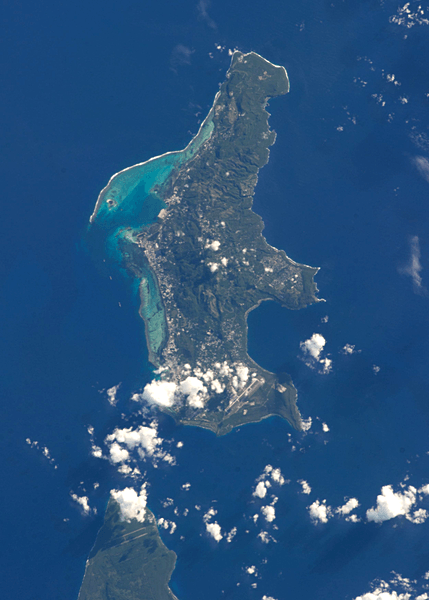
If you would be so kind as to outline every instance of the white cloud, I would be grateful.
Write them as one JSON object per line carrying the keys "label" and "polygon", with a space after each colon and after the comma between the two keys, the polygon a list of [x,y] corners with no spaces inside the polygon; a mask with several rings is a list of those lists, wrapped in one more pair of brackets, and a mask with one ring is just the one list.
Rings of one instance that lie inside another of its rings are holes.
{"label": "white cloud", "polygon": [[275,508],[272,506],[266,505],[268,506],[265,506],[261,507],[261,511],[267,521],[270,522],[274,521],[276,517],[275,514]]}
{"label": "white cloud", "polygon": [[84,513],[84,514],[89,515],[92,511],[95,515],[96,513],[96,509],[92,510],[89,504],[89,500],[87,496],[83,496],[79,497],[76,493],[71,493],[71,498],[80,505]]}
{"label": "white cloud", "polygon": [[355,498],[350,498],[345,504],[339,507],[334,511],[338,514],[339,514],[343,516],[347,515],[352,511],[359,506],[359,501]]}
{"label": "white cloud", "polygon": [[217,510],[215,510],[212,506],[203,516],[203,521],[206,523],[210,521],[212,517],[216,515],[217,514]]}
{"label": "white cloud", "polygon": [[189,491],[189,490],[191,486],[192,485],[188,482],[184,484],[180,487],[184,490],[187,491]]}
{"label": "white cloud", "polygon": [[163,406],[169,407],[173,405],[175,392],[177,385],[173,382],[155,380],[146,385],[140,398],[142,398],[150,403],[154,403]]}
{"label": "white cloud", "polygon": [[325,346],[326,342],[325,338],[320,333],[314,333],[310,338],[300,343],[301,350],[304,355],[304,361],[307,366],[314,368],[315,364],[319,364],[322,368],[322,373],[327,374],[332,370],[332,360],[326,357],[322,357],[322,352]]}
{"label": "white cloud", "polygon": [[366,593],[362,596],[358,596],[355,600],[411,600],[411,595],[407,593],[401,593],[398,595],[396,591],[390,592],[377,587],[374,591]]}
{"label": "white cloud", "polygon": [[223,538],[223,536],[221,532],[221,528],[217,522],[212,523],[206,523],[206,529],[209,534],[218,542]]}
{"label": "white cloud", "polygon": [[285,480],[281,473],[280,467],[275,469],[272,469],[271,474],[271,479],[276,483],[280,485],[283,485],[285,482]]}
{"label": "white cloud", "polygon": [[26,442],[31,448],[35,448],[42,453],[43,456],[47,459],[50,464],[54,465],[54,468],[56,469],[59,467],[55,464],[55,460],[53,459],[47,446],[41,446],[38,441],[31,441],[31,439],[30,438],[26,438]]}
{"label": "white cloud", "polygon": [[177,527],[176,523],[167,519],[165,519],[162,517],[158,519],[158,526],[166,530],[170,530],[169,533],[172,534],[174,533]]}
{"label": "white cloud", "polygon": [[218,270],[219,266],[217,263],[213,263],[211,262],[209,263],[208,264],[209,268],[212,273],[216,272]]}
{"label": "white cloud", "polygon": [[268,532],[264,531],[260,531],[257,537],[264,543],[267,544],[271,541],[277,543],[277,540],[271,536]]}
{"label": "white cloud", "polygon": [[425,522],[428,517],[428,513],[427,510],[423,509],[417,509],[411,514],[407,516],[407,519],[411,521],[412,523],[417,524],[421,524]]}
{"label": "white cloud", "polygon": [[230,543],[235,536],[237,532],[237,527],[233,527],[227,535],[227,542]]}
{"label": "white cloud", "polygon": [[257,576],[257,571],[256,566],[252,565],[253,566],[246,567],[245,570],[248,574]]}
{"label": "white cloud", "polygon": [[207,241],[205,248],[208,249],[210,249],[216,252],[217,251],[219,250],[221,243],[218,241],[217,240],[210,242],[211,241]]}
{"label": "white cloud", "polygon": [[264,595],[262,598],[262,600],[277,600],[273,598],[274,597]]}
{"label": "white cloud", "polygon": [[217,379],[215,379],[211,382],[211,386],[210,386],[212,390],[219,394],[223,392],[225,388],[225,386],[220,383]]}
{"label": "white cloud", "polygon": [[125,449],[120,446],[116,441],[109,447],[110,459],[112,463],[118,463],[127,461],[130,457],[129,452]]}
{"label": "white cloud", "polygon": [[417,491],[415,487],[409,485],[408,489],[395,493],[391,485],[382,486],[381,494],[377,496],[377,504],[375,508],[374,507],[367,510],[366,514],[368,521],[373,521],[379,523],[389,520],[402,515],[415,524],[423,523],[427,516],[426,511],[417,511],[411,512],[417,500]]}
{"label": "white cloud", "polygon": [[404,577],[397,573],[392,571],[393,578],[388,582],[381,579],[376,580],[370,584],[371,591],[355,598],[354,600],[428,600],[429,597],[426,591],[418,595],[417,587],[427,588],[426,584],[421,585],[417,580]]}
{"label": "white cloud", "polygon": [[139,495],[133,488],[126,488],[120,491],[116,490],[110,490],[111,497],[119,504],[122,520],[130,521],[133,519],[143,523],[145,517],[147,500],[146,483],[141,488]]}
{"label": "white cloud", "polygon": [[326,523],[332,516],[332,511],[331,507],[326,505],[326,499],[321,502],[317,500],[308,507],[310,516],[315,523],[319,522]]}
{"label": "white cloud", "polygon": [[101,448],[93,444],[91,447],[91,455],[97,458],[101,458],[103,457],[102,450]]}
{"label": "white cloud", "polygon": [[181,393],[187,396],[187,401],[190,406],[194,408],[204,408],[204,398],[207,394],[207,388],[203,384],[197,377],[189,376],[184,381],[180,382],[179,386]]}
{"label": "white cloud", "polygon": [[349,355],[356,353],[355,346],[356,345],[346,344],[340,351],[342,354]]}
{"label": "white cloud", "polygon": [[302,493],[305,494],[310,494],[311,492],[311,486],[304,480],[298,480],[297,483],[301,484],[302,488]]}
{"label": "white cloud", "polygon": [[[139,459],[144,460],[150,456],[155,466],[158,460],[162,460],[171,465],[176,465],[176,458],[162,449],[161,445],[163,441],[157,434],[157,426],[156,421],[153,421],[150,426],[140,426],[135,429],[131,428],[116,429],[104,439],[109,450],[110,460],[113,464],[124,463],[131,460],[131,453],[137,451]],[[127,470],[123,464],[119,471],[124,474],[128,474],[132,471],[129,467]]]}
{"label": "white cloud", "polygon": [[326,423],[322,423],[322,429],[324,432],[328,432],[330,431],[329,427]]}
{"label": "white cloud", "polygon": [[302,419],[302,430],[305,432],[310,430],[312,426],[312,417],[308,417],[308,419]]}
{"label": "white cloud", "polygon": [[257,485],[254,492],[253,491],[253,495],[260,498],[264,498],[265,497],[267,492],[267,488],[264,481],[260,481]]}
{"label": "white cloud", "polygon": [[312,336],[312,337],[300,343],[300,347],[302,351],[306,354],[310,355],[311,357],[317,361],[319,360],[321,353],[326,343],[325,338],[321,334],[315,333]]}
{"label": "white cloud", "polygon": [[106,391],[109,403],[113,406],[115,406],[118,400],[117,395],[117,393],[119,389],[121,384],[119,382],[119,384],[110,388]]}
{"label": "white cloud", "polygon": [[126,445],[129,450],[133,450],[139,447],[146,453],[149,455],[153,454],[156,447],[163,441],[157,437],[157,431],[155,427],[149,427],[141,426],[136,429],[128,428],[120,429],[116,428],[113,433],[107,436],[105,441],[109,444],[110,443],[117,442]]}
{"label": "white cloud", "polygon": [[422,267],[420,261],[421,254],[418,236],[413,236],[410,240],[410,247],[411,255],[408,264],[398,269],[398,273],[412,277],[411,278],[413,283],[414,292],[419,294],[424,293],[426,295],[427,291],[422,283],[422,278],[420,274]]}
{"label": "white cloud", "polygon": [[415,11],[411,10],[410,6],[412,2],[406,2],[403,7],[399,7],[396,14],[388,18],[390,23],[394,23],[398,25],[403,26],[409,29],[416,25],[429,25],[429,20],[425,16],[424,10],[422,8],[420,4],[414,5]]}

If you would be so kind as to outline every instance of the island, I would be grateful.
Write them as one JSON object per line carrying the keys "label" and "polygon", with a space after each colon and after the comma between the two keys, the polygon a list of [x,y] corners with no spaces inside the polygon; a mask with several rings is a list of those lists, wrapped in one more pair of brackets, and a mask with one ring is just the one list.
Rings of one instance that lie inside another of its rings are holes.
{"label": "island", "polygon": [[177,600],[168,585],[176,560],[175,553],[167,549],[160,538],[154,515],[146,508],[143,522],[136,519],[124,520],[121,515],[120,506],[112,497],[108,504],[103,525],[99,531],[93,548],[88,558],[78,600],[131,600],[135,599],[154,600]]}
{"label": "island", "polygon": [[262,233],[265,224],[251,208],[259,171],[268,161],[270,149],[277,135],[269,128],[267,106],[268,100],[289,92],[289,81],[285,68],[275,65],[253,52],[246,54],[236,51],[232,56],[230,68],[198,133],[184,150],[164,154],[115,174],[100,194],[90,219],[89,234],[103,240],[107,254],[132,276],[140,299],[140,316],[144,320],[149,359],[156,369],[154,380],[133,397],[155,403],[179,423],[207,428],[220,436],[247,422],[256,422],[273,415],[283,416],[297,431],[303,428],[297,404],[297,392],[288,374],[266,371],[249,357],[247,350],[247,315],[264,301],[276,301],[286,308],[296,310],[319,301],[314,277],[319,269],[294,262],[284,252],[269,245]]}

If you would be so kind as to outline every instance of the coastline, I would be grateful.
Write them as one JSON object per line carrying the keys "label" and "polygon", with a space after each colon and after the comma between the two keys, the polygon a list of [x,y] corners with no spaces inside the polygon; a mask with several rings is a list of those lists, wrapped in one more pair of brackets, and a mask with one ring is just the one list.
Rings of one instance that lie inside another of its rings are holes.
{"label": "coastline", "polygon": [[215,96],[211,109],[204,120],[201,124],[197,133],[189,142],[186,147],[181,150],[171,151],[158,155],[140,163],[135,164],[119,171],[113,175],[111,177],[105,187],[100,192],[96,202],[94,210],[89,219],[90,224],[93,223],[103,199],[103,195],[115,178],[123,173],[135,168],[143,166],[167,156],[186,152],[200,135],[204,126],[214,110],[217,99],[220,95],[220,91],[218,91]]}
{"label": "coastline", "polygon": [[[216,103],[220,95],[220,91],[219,89],[215,96],[212,105],[207,115],[200,125],[198,131],[189,142],[186,147],[181,150],[171,151],[166,152],[160,155],[154,156],[147,160],[122,169],[111,176],[108,182],[104,187],[99,194],[92,214],[89,219],[89,224],[93,223],[103,199],[103,195],[115,178],[121,174],[137,167],[143,166],[157,160],[173,154],[183,153],[186,152],[195,141],[201,133],[203,128],[211,116],[215,108]],[[231,65],[236,53],[243,54],[243,58],[252,54],[257,56],[271,65],[276,68],[283,69],[287,80],[288,87],[287,94],[290,90],[290,81],[286,70],[284,66],[274,64],[257,53],[252,51],[245,54],[238,50],[235,49],[231,57]],[[268,110],[267,113],[269,115]]]}

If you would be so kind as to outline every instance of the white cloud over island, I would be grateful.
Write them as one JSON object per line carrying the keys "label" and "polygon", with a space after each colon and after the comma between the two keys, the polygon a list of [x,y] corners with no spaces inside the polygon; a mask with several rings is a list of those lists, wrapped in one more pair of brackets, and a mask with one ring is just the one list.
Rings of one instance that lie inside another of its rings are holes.
{"label": "white cloud over island", "polygon": [[141,488],[140,493],[138,493],[132,488],[128,487],[123,490],[110,490],[111,497],[119,504],[121,519],[127,521],[136,520],[140,522],[144,522],[146,511],[147,498],[146,483]]}

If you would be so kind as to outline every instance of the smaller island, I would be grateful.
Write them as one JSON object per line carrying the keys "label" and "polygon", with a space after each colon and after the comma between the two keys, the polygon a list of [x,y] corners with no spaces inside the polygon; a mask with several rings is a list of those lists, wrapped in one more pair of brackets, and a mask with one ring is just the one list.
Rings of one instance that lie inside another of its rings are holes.
{"label": "smaller island", "polygon": [[108,504],[103,525],[98,534],[93,548],[87,561],[85,573],[78,600],[178,600],[167,585],[175,566],[176,556],[174,552],[167,549],[160,537],[154,515],[146,508],[143,522],[136,519],[122,520],[119,504],[112,497]]}

